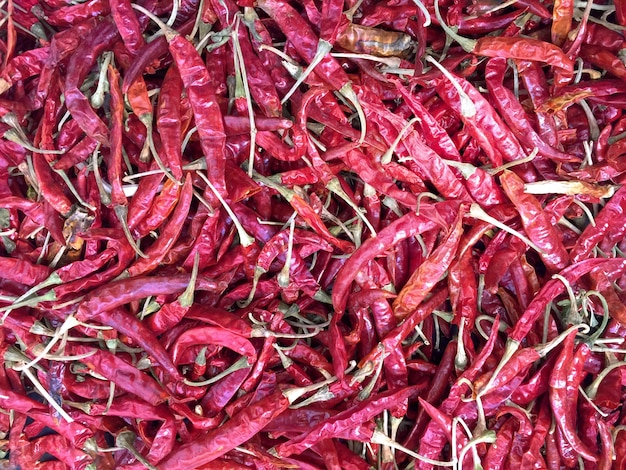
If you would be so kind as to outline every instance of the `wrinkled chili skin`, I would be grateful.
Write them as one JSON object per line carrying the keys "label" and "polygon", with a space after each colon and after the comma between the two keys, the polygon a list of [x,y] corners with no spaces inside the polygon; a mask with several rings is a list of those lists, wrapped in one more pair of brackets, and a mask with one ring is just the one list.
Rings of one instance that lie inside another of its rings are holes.
{"label": "wrinkled chili skin", "polygon": [[563,349],[558,358],[552,373],[550,380],[550,402],[556,422],[564,437],[576,452],[584,458],[593,462],[597,462],[597,456],[593,450],[588,448],[580,439],[576,432],[574,419],[576,415],[574,412],[575,408],[577,391],[578,387],[571,385],[572,380],[576,380],[581,373],[574,367],[573,372],[569,370],[574,360],[574,351],[573,341],[575,332],[567,337],[563,345]]}
{"label": "wrinkled chili skin", "polygon": [[593,249],[611,230],[614,230],[614,222],[620,223],[626,216],[626,189],[620,188],[603,208],[595,219],[595,226],[587,226],[577,241],[570,253],[572,262],[577,262],[590,257]]}
{"label": "wrinkled chili skin", "polygon": [[[185,290],[190,280],[190,275],[183,274],[169,277],[138,277],[116,281],[93,291],[81,302],[77,312],[77,318],[89,318],[93,315],[121,306],[134,300],[138,300],[153,295],[172,293],[180,293]],[[199,280],[198,285],[199,289],[206,287],[210,289],[219,288],[220,283]]]}
{"label": "wrinkled chili skin", "polygon": [[573,62],[563,52],[558,46],[550,43],[533,39],[500,36],[498,37],[489,36],[478,40],[472,52],[477,55],[483,55],[489,57],[500,57],[509,59],[526,60],[538,60],[546,63],[554,68],[556,77],[555,85],[562,86],[569,84],[573,77]]}
{"label": "wrinkled chili skin", "polygon": [[520,214],[527,236],[544,251],[539,254],[549,270],[554,272],[565,268],[569,263],[569,256],[562,243],[558,233],[554,227],[548,220],[538,200],[533,196],[524,193],[522,180],[512,172],[505,171],[500,177],[500,181],[506,194],[511,200]]}
{"label": "wrinkled chili skin", "polygon": [[215,90],[210,80],[208,72],[204,63],[191,43],[178,33],[174,38],[169,41],[168,46],[182,78],[185,90],[190,99],[202,148],[207,161],[207,172],[209,179],[220,193],[226,194],[225,181],[225,135],[223,118],[215,94]]}
{"label": "wrinkled chili skin", "polygon": [[429,218],[424,211],[418,216],[410,212],[391,224],[379,233],[377,237],[366,241],[342,267],[336,279],[332,294],[334,307],[337,312],[343,312],[347,303],[347,298],[350,286],[357,273],[371,259],[402,240],[429,229],[435,228],[438,215],[435,210]]}
{"label": "wrinkled chili skin", "polygon": [[172,452],[158,467],[164,469],[181,469],[192,468],[209,463],[227,452],[231,449],[247,441],[276,417],[286,410],[289,405],[289,399],[280,391],[276,391],[234,415],[219,428],[208,432],[191,442],[175,447]]}
{"label": "wrinkled chili skin", "polygon": [[159,96],[157,111],[156,115],[157,119],[157,127],[164,155],[162,158],[165,165],[171,170],[173,175],[177,180],[181,180],[182,176],[182,155],[181,151],[182,139],[180,120],[181,120],[181,106],[179,97],[183,94],[183,83],[179,73],[175,66],[171,66],[168,70],[164,79]]}
{"label": "wrinkled chili skin", "polygon": [[398,320],[402,320],[406,318],[410,312],[416,309],[446,270],[450,267],[454,255],[459,243],[462,230],[462,220],[465,209],[461,208],[454,224],[446,238],[442,243],[420,267],[409,279],[394,301],[393,305],[394,315]]}
{"label": "wrinkled chili skin", "polygon": [[530,148],[538,148],[540,155],[550,158],[556,161],[573,161],[578,159],[574,156],[570,155],[553,148],[548,144],[536,133],[523,108],[514,95],[509,89],[503,86],[502,82],[507,65],[506,60],[502,58],[493,58],[488,61],[485,77],[488,85],[490,94],[493,96],[495,105],[507,123],[512,129],[518,139],[525,145]]}
{"label": "wrinkled chili skin", "polygon": [[72,115],[86,134],[103,144],[108,144],[108,134],[105,124],[95,112],[85,96],[79,89],[80,85],[101,52],[111,45],[117,38],[117,31],[113,23],[108,21],[103,21],[91,31],[89,38],[78,47],[69,61],[64,86],[65,104]]}
{"label": "wrinkled chili skin", "polygon": [[[430,383],[429,390],[425,398],[428,403],[434,404],[440,401],[448,386],[448,378],[454,368],[454,360],[457,350],[457,346],[455,342],[450,342],[447,346],[433,378]],[[420,411],[417,419],[410,432],[403,442],[404,446],[412,447],[417,445],[425,430],[427,423],[427,416],[424,411]]]}
{"label": "wrinkled chili skin", "polygon": [[392,393],[391,392],[383,393],[372,399],[364,401],[355,407],[331,417],[317,425],[308,432],[303,434],[298,437],[278,446],[277,451],[281,456],[288,456],[295,453],[299,453],[316,442],[322,439],[332,437],[334,434],[343,429],[348,429],[368,420],[373,416],[390,407],[399,399],[408,397],[415,391],[409,387]]}

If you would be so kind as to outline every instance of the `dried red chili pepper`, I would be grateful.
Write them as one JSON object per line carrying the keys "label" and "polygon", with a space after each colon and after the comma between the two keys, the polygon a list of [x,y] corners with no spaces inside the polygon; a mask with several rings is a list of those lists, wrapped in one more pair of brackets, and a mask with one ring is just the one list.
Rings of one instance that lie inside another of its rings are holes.
{"label": "dried red chili pepper", "polygon": [[420,233],[437,227],[439,215],[434,207],[428,206],[422,206],[419,216],[414,213],[408,213],[379,232],[376,238],[371,238],[365,241],[346,262],[337,275],[332,294],[335,311],[340,314],[344,311],[347,304],[350,287],[352,282],[358,273],[371,259],[405,239]]}
{"label": "dried red chili pepper", "polygon": [[417,308],[436,284],[444,273],[450,266],[456,253],[462,232],[462,222],[465,210],[462,206],[449,232],[441,243],[413,274],[399,293],[393,303],[394,314],[398,320],[403,320],[413,311]]}
{"label": "dried red chili pepper", "polygon": [[595,246],[621,223],[626,203],[626,190],[620,188],[613,196],[610,201],[606,204],[595,218],[595,225],[589,225],[578,238],[575,245],[570,252],[572,262],[577,262],[590,257]]}
{"label": "dried red chili pepper", "polygon": [[225,136],[223,118],[215,96],[215,91],[210,81],[209,74],[204,63],[192,44],[181,34],[166,30],[166,36],[169,50],[177,66],[191,104],[200,141],[207,164],[208,177],[211,182],[221,194],[226,195],[225,178]]}
{"label": "dried red chili pepper", "polygon": [[63,188],[55,178],[55,174],[49,164],[46,160],[44,155],[38,154],[33,157],[33,168],[38,181],[39,189],[45,199],[56,211],[65,216],[69,215],[72,209],[72,204],[70,200],[64,193]]}
{"label": "dried red chili pepper", "polygon": [[282,391],[278,390],[235,414],[218,428],[207,433],[192,441],[177,447],[173,451],[160,465],[163,468],[180,469],[203,465],[208,463],[225,454],[230,450],[247,441],[271,422],[276,417],[285,411],[292,402],[300,396],[302,389],[289,389]]}
{"label": "dried red chili pepper", "polygon": [[193,194],[193,189],[190,175],[187,175],[176,206],[166,223],[161,228],[159,237],[146,251],[147,258],[141,258],[127,269],[128,274],[132,277],[144,274],[155,269],[178,239],[189,211]]}
{"label": "dried red chili pepper", "polygon": [[183,82],[177,69],[175,66],[171,66],[168,70],[165,76],[160,90],[156,116],[157,118],[157,128],[163,151],[163,161],[166,167],[170,169],[175,179],[180,180],[182,177],[182,154],[181,152],[182,140],[180,96],[182,96],[183,88]]}
{"label": "dried red chili pepper", "polygon": [[553,6],[551,32],[551,42],[558,46],[562,46],[566,39],[571,29],[574,10],[574,2],[567,0],[557,0]]}
{"label": "dried red chili pepper", "polygon": [[113,0],[109,2],[111,11],[111,15],[117,27],[119,33],[126,47],[132,54],[136,54],[146,45],[142,33],[143,29],[135,13],[132,8],[130,0]]}
{"label": "dried red chili pepper", "polygon": [[[454,361],[457,350],[457,346],[456,342],[452,341],[446,347],[432,379],[429,384],[429,389],[424,398],[424,402],[434,405],[440,401],[447,389],[449,376],[453,373],[454,367]],[[419,441],[430,431],[424,429],[428,422],[428,415],[422,407],[419,412],[416,420],[407,436],[403,441],[403,445],[408,448],[413,448],[417,446]]]}
{"label": "dried red chili pepper", "polygon": [[118,37],[115,25],[109,21],[103,21],[97,25],[75,51],[68,62],[63,90],[66,107],[86,134],[105,145],[108,144],[108,134],[106,126],[93,109],[84,94],[80,91],[80,87],[85,77],[101,53],[109,48]]}
{"label": "dried red chili pepper", "polygon": [[410,387],[398,391],[381,393],[376,396],[362,402],[355,406],[333,416],[315,426],[307,432],[278,446],[276,450],[280,456],[287,456],[300,453],[322,439],[331,438],[339,433],[371,419],[382,412],[382,411],[391,407],[398,401],[402,401],[414,393],[414,389]]}
{"label": "dried red chili pepper", "polygon": [[122,389],[140,398],[150,404],[156,406],[166,402],[172,396],[151,377],[123,359],[107,351],[76,344],[71,344],[69,348],[70,353],[76,355],[87,355],[87,357],[81,360],[90,369],[114,383]]}
{"label": "dried red chili pepper", "polygon": [[493,58],[488,61],[485,77],[488,85],[490,94],[494,97],[493,101],[496,107],[507,123],[515,133],[516,137],[525,145],[529,148],[538,148],[539,154],[557,161],[573,161],[578,160],[576,156],[570,155],[555,149],[543,141],[543,139],[536,133],[527,117],[527,115],[518,101],[508,88],[504,87],[502,82],[507,65],[506,59],[501,58]]}
{"label": "dried red chili pepper", "polygon": [[542,250],[539,254],[549,270],[554,272],[566,267],[569,261],[569,257],[555,229],[549,222],[538,200],[533,196],[525,193],[523,181],[511,171],[505,171],[500,176],[500,181],[505,192],[520,214],[525,231],[529,238]]}
{"label": "dried red chili pepper", "polygon": [[573,63],[557,45],[535,39],[528,38],[497,36],[485,36],[475,40],[464,38],[455,33],[443,23],[438,7],[435,1],[435,10],[437,18],[450,37],[458,42],[466,52],[489,57],[500,57],[509,59],[539,61],[544,62],[554,68],[555,74],[555,85],[560,87],[568,84],[573,79]]}
{"label": "dried red chili pepper", "polygon": [[570,368],[574,359],[574,342],[577,331],[573,331],[566,338],[563,344],[563,348],[555,364],[550,380],[550,402],[555,420],[564,437],[576,452],[584,458],[593,462],[597,462],[598,457],[594,451],[586,446],[580,439],[576,431],[574,422],[578,387],[572,384],[572,380],[580,380],[576,375],[580,376],[581,371],[571,373]]}

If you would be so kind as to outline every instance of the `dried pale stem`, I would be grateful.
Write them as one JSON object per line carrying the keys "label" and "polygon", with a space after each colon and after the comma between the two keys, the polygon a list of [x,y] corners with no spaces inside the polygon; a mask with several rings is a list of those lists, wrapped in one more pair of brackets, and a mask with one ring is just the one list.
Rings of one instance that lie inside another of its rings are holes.
{"label": "dried pale stem", "polygon": [[187,379],[184,379],[184,383],[187,385],[197,387],[204,387],[215,383],[234,372],[251,367],[247,357],[242,357],[226,369],[220,373],[211,378],[204,381],[198,382],[191,381]]}

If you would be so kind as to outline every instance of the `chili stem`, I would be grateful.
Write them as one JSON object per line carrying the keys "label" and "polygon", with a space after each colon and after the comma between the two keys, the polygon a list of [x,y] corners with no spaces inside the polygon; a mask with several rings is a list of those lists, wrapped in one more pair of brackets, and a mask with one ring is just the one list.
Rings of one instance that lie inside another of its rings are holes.
{"label": "chili stem", "polygon": [[319,39],[316,53],[313,59],[304,71],[299,76],[294,84],[281,100],[281,104],[285,104],[290,99],[293,94],[312,72],[315,68],[332,49],[332,45],[327,41],[323,39]]}
{"label": "chili stem", "polygon": [[589,331],[589,326],[585,324],[581,324],[572,326],[560,334],[555,338],[544,345],[540,345],[535,347],[536,351],[543,357],[544,357],[551,351],[560,345],[565,339],[571,333],[576,330],[581,330],[582,333],[585,333]]}
{"label": "chili stem", "polygon": [[48,154],[55,155],[61,155],[66,152],[63,150],[48,150],[34,147],[31,143],[26,140],[16,129],[9,129],[4,133],[3,137],[9,141],[13,142],[34,153],[38,153],[44,155]]}
{"label": "chili stem", "polygon": [[488,223],[507,232],[523,241],[534,250],[541,254],[546,254],[545,251],[540,248],[533,242],[525,236],[494,218],[489,215],[476,203],[472,203],[468,214],[469,216]]}
{"label": "chili stem", "polygon": [[124,235],[136,254],[145,259],[149,258],[140,248],[137,243],[134,239],[130,231],[127,220],[128,210],[127,206],[121,205],[117,205],[114,209],[115,214],[120,222]]}
{"label": "chili stem", "polygon": [[477,112],[475,104],[462,88],[455,77],[450,72],[431,56],[427,56],[425,60],[435,66],[451,83],[457,92],[459,96],[461,104],[461,113],[462,117],[470,119],[475,117]]}
{"label": "chili stem", "polygon": [[[0,312],[10,312],[12,310],[24,307],[29,307],[34,306],[41,302],[52,301],[56,301],[56,294],[52,289],[46,293],[40,296],[28,298],[21,301],[8,306],[0,307]],[[0,321],[0,324],[2,324],[8,315],[8,313],[5,314]]]}
{"label": "chili stem", "polygon": [[434,460],[416,453],[394,441],[383,433],[377,430],[375,430],[369,443],[382,445],[399,450],[413,458],[432,465],[446,467],[453,467],[457,464],[454,461],[450,462]]}
{"label": "chili stem", "polygon": [[116,436],[115,443],[117,447],[125,449],[131,453],[140,463],[150,470],[158,470],[158,468],[153,465],[142,455],[134,448],[133,444],[136,438],[135,432],[130,431],[122,431]]}
{"label": "chili stem", "polygon": [[614,369],[626,366],[626,361],[619,361],[611,364],[600,372],[594,380],[586,389],[586,394],[591,400],[595,399],[598,392],[599,387],[601,383],[611,371],[615,370]]}
{"label": "chili stem", "polygon": [[240,242],[243,247],[248,247],[255,243],[255,239],[248,234],[245,230],[236,216],[230,207],[219,193],[212,183],[209,181],[208,177],[201,172],[197,171],[196,170],[196,174],[204,181],[214,194],[221,203],[224,208],[230,217],[237,230],[239,236]]}
{"label": "chili stem", "polygon": [[[237,74],[237,82],[242,84],[248,110],[250,130],[250,150],[248,164],[248,176],[252,178],[254,159],[256,148],[256,140],[257,130],[255,122],[252,100],[247,75],[244,57],[240,45],[238,36],[240,24],[239,16],[237,17],[235,26],[231,34],[231,39],[233,44],[235,67]],[[235,94],[238,95],[237,89]]]}
{"label": "chili stem", "polygon": [[466,52],[471,53],[474,49],[476,47],[477,41],[463,37],[458,34],[450,27],[446,24],[441,15],[439,7],[439,0],[434,0],[434,7],[435,15],[440,25],[446,34],[448,36],[455,40]]}
{"label": "chili stem", "polygon": [[37,390],[56,411],[59,415],[69,423],[75,422],[74,420],[52,397],[39,381],[35,375],[28,368],[23,370],[23,372],[29,379],[33,384]]}
{"label": "chili stem", "polygon": [[184,384],[195,387],[204,387],[211,384],[215,383],[234,372],[239,370],[252,367],[252,366],[248,361],[248,357],[242,357],[226,369],[220,373],[211,378],[204,381],[198,382],[194,382],[184,378]]}
{"label": "chili stem", "polygon": [[425,28],[431,25],[431,18],[430,13],[421,0],[413,0],[413,2],[423,14],[425,19],[422,26]]}
{"label": "chili stem", "polygon": [[477,392],[477,396],[482,397],[488,392],[489,392],[495,380],[498,375],[502,370],[507,363],[515,353],[519,349],[520,343],[514,340],[508,339],[503,355],[498,365],[492,374],[487,383],[482,389]]}
{"label": "chili stem", "polygon": [[24,371],[30,368],[36,364],[47,355],[58,341],[73,327],[78,326],[78,322],[74,316],[68,316],[64,322],[58,329],[54,336],[50,340],[41,353],[38,354],[34,359],[27,363],[21,366],[15,367],[13,369],[20,371]]}
{"label": "chili stem", "polygon": [[108,91],[107,71],[113,55],[111,52],[105,52],[102,56],[102,60],[100,66],[100,70],[98,76],[98,83],[95,91],[90,98],[90,102],[93,108],[98,109],[102,107],[104,103],[106,95]]}

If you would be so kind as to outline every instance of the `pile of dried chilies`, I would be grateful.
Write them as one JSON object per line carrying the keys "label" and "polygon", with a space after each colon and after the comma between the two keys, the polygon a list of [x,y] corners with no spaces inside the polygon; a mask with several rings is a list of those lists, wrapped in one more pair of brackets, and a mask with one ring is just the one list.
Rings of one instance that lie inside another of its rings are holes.
{"label": "pile of dried chilies", "polygon": [[41,469],[411,469],[626,469],[626,256],[626,36],[626,1],[351,0],[1,0],[0,63],[0,428],[2,468]]}

